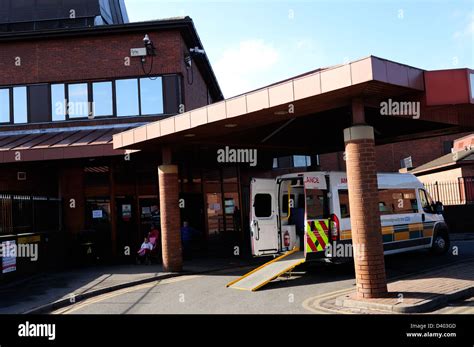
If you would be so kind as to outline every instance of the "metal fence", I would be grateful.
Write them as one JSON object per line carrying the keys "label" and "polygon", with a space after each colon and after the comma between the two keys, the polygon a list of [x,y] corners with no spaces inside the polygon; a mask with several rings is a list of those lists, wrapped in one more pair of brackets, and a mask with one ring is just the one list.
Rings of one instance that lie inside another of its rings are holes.
{"label": "metal fence", "polygon": [[453,205],[474,204],[474,176],[469,177],[461,177],[456,181],[437,182],[429,183],[425,183],[425,188],[430,194],[433,200],[442,202],[444,206],[445,205]]}
{"label": "metal fence", "polygon": [[0,194],[0,234],[16,234],[32,232],[39,232],[56,231],[61,228],[61,200],[56,198],[33,196],[18,195],[12,194]]}

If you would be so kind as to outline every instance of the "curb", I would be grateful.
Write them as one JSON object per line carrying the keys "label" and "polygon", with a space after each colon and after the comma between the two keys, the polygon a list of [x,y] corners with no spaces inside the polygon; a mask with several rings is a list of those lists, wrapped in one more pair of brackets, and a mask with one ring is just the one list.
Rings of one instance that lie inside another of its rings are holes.
{"label": "curb", "polygon": [[341,296],[336,298],[336,306],[369,310],[375,310],[393,313],[424,313],[445,305],[449,302],[464,298],[474,296],[474,287],[470,287],[451,293],[442,295],[438,295],[433,299],[429,300],[425,300],[418,304],[407,306],[402,306],[383,304],[366,302],[350,299],[348,295]]}
{"label": "curb", "polygon": [[[339,311],[322,306],[321,303],[331,299],[336,299],[335,301],[336,306],[350,308],[366,309],[376,313],[377,310],[386,313],[421,313],[445,306],[448,302],[470,297],[474,295],[474,287],[470,287],[462,290],[441,296],[437,301],[433,307],[430,307],[432,300],[428,302],[423,302],[415,307],[421,306],[422,311],[410,311],[411,305],[405,312],[402,307],[399,311],[391,309],[391,305],[379,304],[374,303],[372,307],[351,306],[341,305],[341,303],[350,295],[346,294],[338,296],[338,292],[345,292],[352,293],[355,288],[347,288],[343,290],[326,293],[325,294],[309,298],[304,301],[303,307],[310,311],[317,313],[348,314],[352,314],[348,312]],[[413,276],[431,272],[446,267],[443,265],[439,266],[436,266],[420,271],[415,274],[401,275],[390,278],[390,282],[398,280],[407,279]],[[448,265],[457,265],[472,262],[474,257],[472,257],[456,262]],[[351,299],[346,300],[352,300],[357,305],[359,301]]]}
{"label": "curb", "polygon": [[474,240],[474,233],[455,233],[453,234],[449,234],[451,242],[452,241],[467,241]]}
{"label": "curb", "polygon": [[[170,274],[166,274],[120,284],[92,291],[85,293],[75,295],[71,293],[70,297],[60,299],[53,302],[35,308],[24,312],[21,314],[48,314],[55,310],[68,306],[76,304],[87,299],[107,293],[134,286],[174,277],[177,277],[195,273],[172,273]],[[74,301],[70,300],[74,297]]]}
{"label": "curb", "polygon": [[[90,298],[126,288],[161,280],[188,275],[193,275],[209,273],[230,269],[253,266],[251,263],[246,265],[232,266],[209,270],[197,271],[193,271],[185,272],[187,271],[172,273],[166,273],[159,275],[134,281],[119,284],[95,290],[85,293],[74,295],[73,294],[68,297],[60,299],[55,301],[32,309],[21,313],[22,314],[48,314],[58,309],[73,305]],[[74,301],[70,301],[73,296]]]}

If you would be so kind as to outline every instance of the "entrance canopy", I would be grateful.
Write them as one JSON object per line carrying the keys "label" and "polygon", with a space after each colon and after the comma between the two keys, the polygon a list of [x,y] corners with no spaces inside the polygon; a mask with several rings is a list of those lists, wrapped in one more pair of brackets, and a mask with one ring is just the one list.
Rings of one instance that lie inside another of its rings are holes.
{"label": "entrance canopy", "polygon": [[[343,129],[355,124],[366,123],[374,127],[376,144],[437,135],[441,133],[458,132],[464,127],[473,126],[474,105],[470,95],[469,75],[472,71],[465,69],[456,70],[465,74],[467,85],[456,89],[455,93],[466,94],[465,98],[455,98],[459,103],[436,104],[436,93],[430,93],[430,105],[426,101],[426,91],[430,86],[425,85],[426,74],[434,73],[372,56],[346,64],[320,69],[229,99],[117,134],[113,138],[114,148],[153,151],[162,146],[171,146],[175,151],[182,147],[192,147],[198,145],[223,145],[264,149],[277,152],[299,153],[308,152],[324,153],[343,149]],[[360,100],[365,114],[365,119],[358,119],[354,115],[354,99]],[[449,94],[451,74],[444,74],[444,87]],[[401,112],[404,106],[414,107],[409,114]],[[381,111],[384,102],[388,113],[383,115]],[[439,79],[431,78],[440,90]],[[393,107],[398,104],[400,109]]]}

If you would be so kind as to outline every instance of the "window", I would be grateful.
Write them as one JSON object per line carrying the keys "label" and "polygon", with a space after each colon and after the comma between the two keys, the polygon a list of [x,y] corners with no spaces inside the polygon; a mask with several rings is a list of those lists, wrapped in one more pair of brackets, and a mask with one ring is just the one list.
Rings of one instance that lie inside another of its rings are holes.
{"label": "window", "polygon": [[[412,213],[418,213],[418,208],[415,190],[411,189],[379,189],[379,199],[378,203],[379,211],[381,215]],[[347,190],[339,190],[339,201],[341,214],[341,218],[350,218],[350,210],[349,199]]]}
{"label": "window", "polygon": [[409,156],[400,161],[400,167],[403,168],[413,168],[413,163],[412,158],[413,157]]}
{"label": "window", "polygon": [[348,191],[346,190],[339,190],[339,200],[340,208],[341,218],[349,218],[350,216],[349,200]]}
{"label": "window", "polygon": [[27,104],[27,87],[13,87],[13,101],[14,123],[16,124],[27,123],[28,119]]}
{"label": "window", "polygon": [[311,166],[311,160],[310,156],[294,155],[296,156],[293,156],[294,167],[306,167]]}
{"label": "window", "polygon": [[62,121],[66,119],[66,105],[65,88],[65,84],[52,84],[51,87],[51,99],[52,121]]}
{"label": "window", "polygon": [[109,116],[113,115],[113,107],[112,86],[112,82],[98,82],[92,84],[93,102],[93,113],[94,117]]}
{"label": "window", "polygon": [[89,113],[88,92],[88,87],[87,83],[81,83],[79,84],[72,84],[68,85],[68,110],[69,118],[84,118],[88,117]]}
{"label": "window", "polygon": [[474,73],[470,73],[470,78],[471,94],[471,98],[473,98],[474,100]]}
{"label": "window", "polygon": [[430,197],[426,191],[421,189],[419,191],[421,205],[423,209],[424,212],[429,213],[435,213],[435,211],[433,209],[433,203]]}
{"label": "window", "polygon": [[451,153],[451,150],[453,146],[454,141],[443,141],[443,153],[444,155],[447,154]]}
{"label": "window", "polygon": [[138,92],[138,83],[136,79],[128,79],[124,80],[116,80],[116,96],[117,112],[117,116],[121,117],[124,116],[134,116],[139,115]]}
{"label": "window", "polygon": [[268,218],[272,216],[272,198],[270,194],[256,194],[254,200],[254,206],[255,216],[259,218]]}
{"label": "window", "polygon": [[328,215],[327,200],[325,197],[325,191],[318,189],[306,189],[306,215],[308,220],[314,219],[318,219],[327,218]]}
{"label": "window", "polygon": [[140,93],[141,115],[155,115],[163,113],[163,100],[162,81],[160,77],[157,77],[152,79],[148,78],[140,78]]}
{"label": "window", "polygon": [[130,116],[171,114],[177,113],[180,102],[180,78],[176,75],[168,75],[163,77],[121,79],[114,81],[108,81],[34,84],[22,86],[10,86],[0,87],[0,123],[10,123],[19,124],[63,121],[71,119],[82,119],[96,117],[119,117]]}
{"label": "window", "polygon": [[0,89],[0,123],[9,123],[10,121],[10,90],[8,89]]}
{"label": "window", "polygon": [[380,189],[379,192],[379,208],[381,215],[390,214],[415,213],[419,212],[418,211],[417,202],[415,190],[411,189]]}

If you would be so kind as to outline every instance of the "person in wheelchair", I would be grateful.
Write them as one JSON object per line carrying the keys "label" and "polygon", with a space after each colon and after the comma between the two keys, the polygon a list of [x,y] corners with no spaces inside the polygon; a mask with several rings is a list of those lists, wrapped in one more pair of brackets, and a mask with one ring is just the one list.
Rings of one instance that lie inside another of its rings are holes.
{"label": "person in wheelchair", "polygon": [[143,260],[144,264],[148,264],[151,262],[150,259],[150,254],[151,252],[154,248],[154,244],[150,242],[149,238],[145,237],[143,242],[140,248],[137,253],[137,264],[141,264]]}

